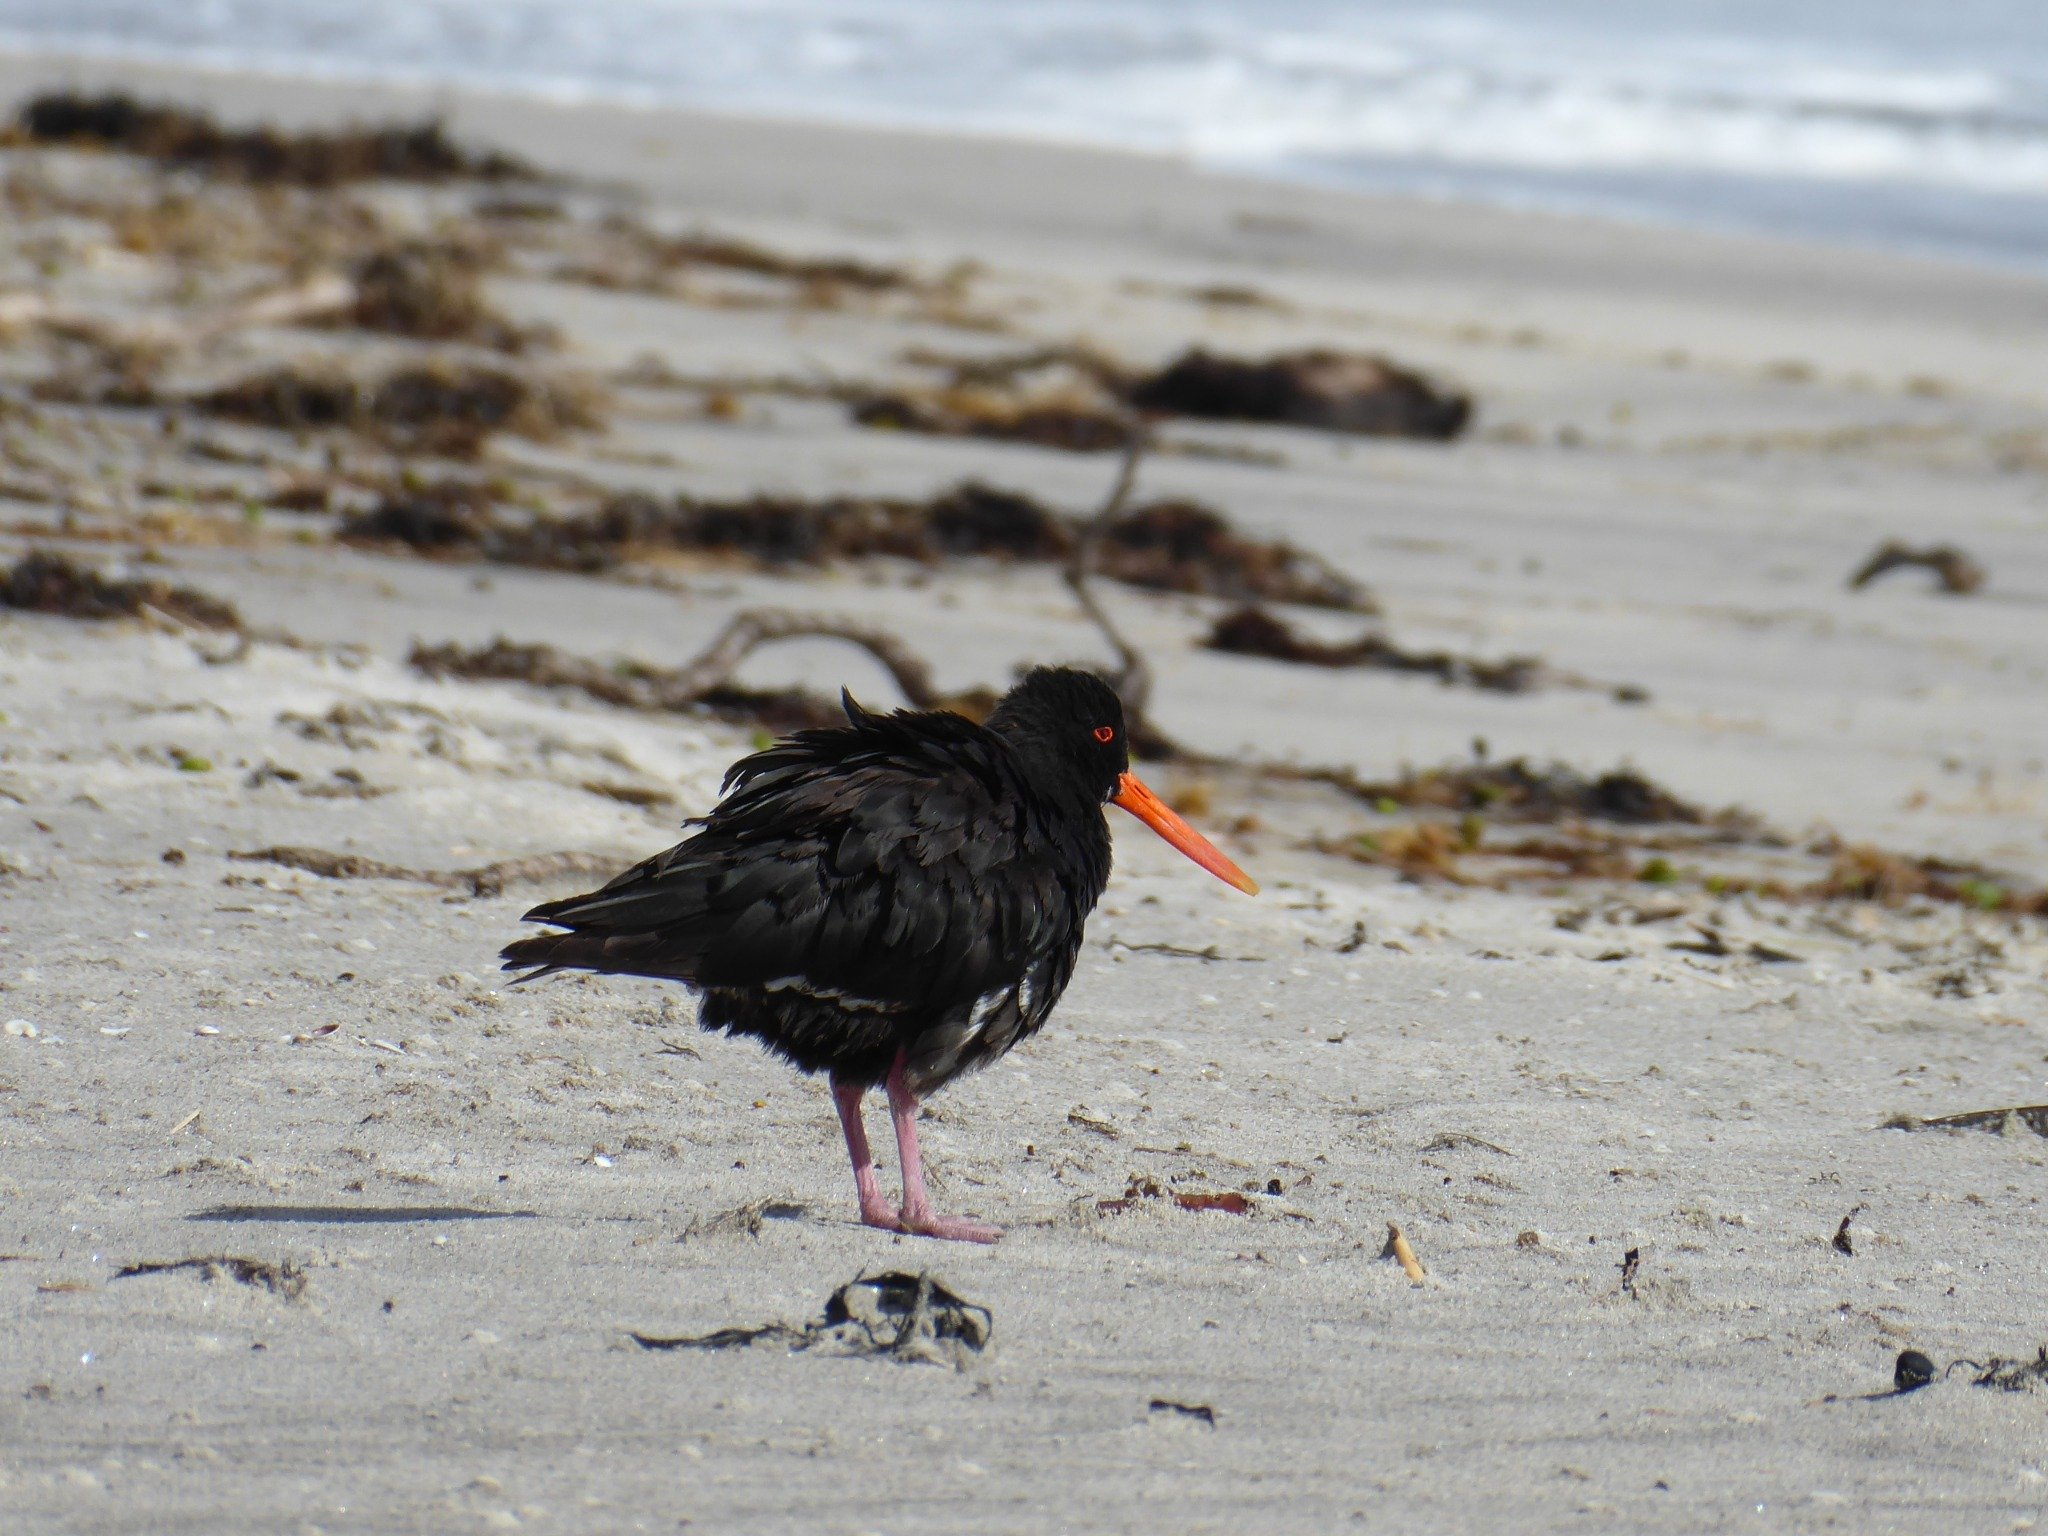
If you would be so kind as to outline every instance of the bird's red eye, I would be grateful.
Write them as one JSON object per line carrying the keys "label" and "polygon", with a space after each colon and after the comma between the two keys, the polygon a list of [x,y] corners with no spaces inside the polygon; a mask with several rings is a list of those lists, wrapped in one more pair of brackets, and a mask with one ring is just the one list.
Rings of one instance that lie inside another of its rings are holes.
{"label": "bird's red eye", "polygon": [[1113,740],[1116,733],[1114,727],[1107,725],[1103,725],[1094,729],[1093,733],[1094,737],[1098,742],[1107,743]]}

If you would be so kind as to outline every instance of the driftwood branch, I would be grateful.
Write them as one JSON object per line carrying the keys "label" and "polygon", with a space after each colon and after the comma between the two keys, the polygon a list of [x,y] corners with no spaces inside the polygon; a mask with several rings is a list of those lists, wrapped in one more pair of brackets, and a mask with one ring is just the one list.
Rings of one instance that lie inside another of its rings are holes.
{"label": "driftwood branch", "polygon": [[[611,705],[640,710],[683,713],[698,705],[719,703],[719,694],[732,692],[731,678],[741,663],[759,646],[781,640],[812,637],[839,640],[865,650],[885,668],[914,709],[953,708],[979,717],[994,700],[978,691],[956,696],[942,693],[933,682],[927,663],[892,633],[852,621],[782,609],[754,609],[737,613],[703,650],[680,668],[620,667],[564,653],[549,645],[519,645],[501,638],[475,651],[456,644],[414,646],[411,664],[428,675],[515,680],[539,686],[572,688]],[[774,700],[794,710],[797,722],[819,724],[838,718],[837,706],[798,691],[749,696],[756,705]]]}
{"label": "driftwood branch", "polygon": [[1065,574],[1066,582],[1080,606],[1117,653],[1119,665],[1112,681],[1124,703],[1133,734],[1157,737],[1146,716],[1152,682],[1151,670],[1140,653],[1120,631],[1092,587],[1099,544],[1125,509],[1135,485],[1140,464],[1151,438],[1143,421],[1134,418],[1116,478],[1100,510],[1080,526]]}
{"label": "driftwood branch", "polygon": [[891,632],[850,621],[780,609],[755,609],[739,612],[701,653],[664,682],[663,695],[669,706],[696,701],[728,682],[743,660],[761,645],[793,638],[830,638],[853,645],[871,654],[889,673],[911,706],[922,710],[942,707],[949,701],[934,685],[928,664]]}
{"label": "driftwood branch", "polygon": [[1981,587],[1986,579],[1985,569],[1967,554],[1954,546],[1944,545],[1917,548],[1891,540],[1875,551],[1848,581],[1849,590],[1860,590],[1890,571],[1901,568],[1923,567],[1934,572],[1944,592],[1966,596]]}

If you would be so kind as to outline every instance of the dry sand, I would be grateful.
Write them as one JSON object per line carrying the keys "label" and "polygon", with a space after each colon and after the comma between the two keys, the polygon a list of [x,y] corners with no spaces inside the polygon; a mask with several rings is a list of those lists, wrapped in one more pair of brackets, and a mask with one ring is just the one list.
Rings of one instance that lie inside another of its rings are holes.
{"label": "dry sand", "polygon": [[[1203,818],[1267,889],[1246,901],[1120,824],[1119,870],[1053,1025],[1005,1064],[942,1095],[925,1127],[941,1200],[1010,1228],[990,1252],[861,1229],[826,1093],[740,1044],[697,1035],[679,989],[588,978],[503,990],[492,959],[527,904],[588,876],[483,897],[415,881],[327,878],[229,853],[302,844],[438,871],[562,849],[630,860],[706,804],[749,733],[497,683],[429,682],[405,665],[409,641],[512,639],[673,664],[740,608],[769,601],[888,622],[959,688],[1103,650],[1049,573],[878,569],[799,577],[700,569],[641,584],[351,552],[282,513],[250,531],[230,505],[213,539],[156,534],[157,574],[213,592],[300,646],[0,615],[0,1017],[0,1188],[0,1531],[1845,1531],[2026,1531],[2048,1505],[2048,1401],[1949,1381],[1880,1401],[1896,1354],[2029,1356],[2042,1341],[2043,1139],[1881,1129],[1887,1119],[2048,1101],[2044,926],[1962,906],[1722,899],[1692,883],[1419,884],[1308,848],[1375,821],[1356,801],[1217,781]],[[962,304],[1006,331],[875,306],[703,303],[501,276],[491,295],[516,320],[559,325],[573,364],[602,375],[651,353],[677,374],[897,379],[910,345],[987,353],[1078,339],[1148,364],[1196,340],[1242,352],[1313,343],[1384,350],[1472,389],[1481,427],[1450,448],[1218,426],[1176,435],[1238,456],[1157,455],[1144,480],[1323,554],[1376,589],[1398,637],[1647,687],[1645,707],[1570,688],[1505,697],[1382,672],[1322,672],[1195,649],[1213,603],[1112,590],[1110,602],[1155,658],[1160,723],[1199,748],[1392,772],[1464,756],[1470,743],[1599,772],[1628,761],[1690,800],[2042,880],[2048,681],[2048,283],[1905,260],[1238,183],[1163,162],[1046,148],[437,95],[462,138],[512,147],[654,221],[935,271],[978,261]],[[498,465],[662,492],[928,491],[972,474],[1083,512],[1110,477],[1107,457],[862,430],[827,402],[748,393],[735,421],[628,393],[607,436],[490,448]],[[994,1345],[958,1370],[781,1346],[653,1353],[630,1339],[811,1319],[847,1279],[926,1269],[993,1313]],[[424,96],[234,77],[11,62],[0,89],[105,78],[278,121],[416,113]],[[105,561],[138,548],[136,493],[74,498],[71,529],[16,476],[0,493],[9,556],[33,542]],[[86,219],[2,284],[121,314],[148,285]],[[1851,595],[1844,576],[1886,537],[1961,544],[1991,572],[1978,596],[1942,597],[1912,573]],[[19,406],[0,425],[21,452],[133,460],[133,430]],[[867,659],[823,642],[761,654],[745,676],[892,695]],[[190,1269],[117,1278],[122,1267],[211,1254],[294,1266],[284,1291]],[[307,345],[282,330],[228,338],[230,362]],[[1173,1192],[1247,1192],[1248,1214],[1180,1209]],[[1409,1234],[1427,1282],[1380,1257],[1389,1221]],[[1699,923],[1728,934],[1734,955],[1675,949]]]}

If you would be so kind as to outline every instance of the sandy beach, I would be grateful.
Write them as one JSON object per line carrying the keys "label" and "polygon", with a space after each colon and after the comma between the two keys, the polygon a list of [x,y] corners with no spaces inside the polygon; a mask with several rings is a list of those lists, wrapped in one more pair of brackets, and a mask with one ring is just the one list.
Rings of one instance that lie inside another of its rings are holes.
{"label": "sandy beach", "polygon": [[[2048,1516],[2048,1371],[2001,1391],[1952,1361],[2029,1361],[2048,1340],[2041,1298],[2048,1111],[1943,1130],[1916,1121],[2048,1102],[2048,280],[1898,257],[1265,184],[1107,151],[103,63],[0,58],[0,101],[108,87],[287,130],[443,116],[454,144],[518,157],[536,177],[266,187],[84,148],[0,145],[0,565],[43,552],[114,579],[162,583],[115,618],[0,609],[0,1532],[988,1532],[2027,1531]],[[513,554],[511,513],[544,527],[624,503],[928,499],[971,481],[1073,520],[1102,504],[1119,455],[878,425],[871,409],[1061,406],[1196,347],[1251,358],[1317,347],[1384,356],[1472,400],[1473,425],[1448,443],[1176,416],[1158,426],[1135,499],[1214,508],[1246,541],[1284,540],[1371,595],[1341,606],[1268,603],[1301,638],[1382,637],[1429,668],[1307,665],[1204,643],[1238,597],[1105,580],[1097,589],[1156,675],[1150,715],[1182,752],[1145,772],[1265,886],[1255,901],[1221,887],[1118,814],[1118,867],[1068,995],[1043,1035],[935,1100],[923,1129],[939,1200],[1009,1229],[988,1251],[861,1228],[826,1087],[696,1026],[688,993],[647,981],[563,977],[509,991],[494,959],[525,909],[666,846],[775,717],[747,714],[777,689],[903,702],[874,657],[824,637],[762,647],[718,709],[633,708],[745,610],[792,610],[889,630],[962,696],[1039,662],[1110,663],[1052,561],[977,557]],[[427,440],[367,395],[358,421],[267,418],[245,382],[312,365],[392,375],[429,358],[524,381],[505,424]],[[639,1343],[814,1321],[847,1281],[925,1272],[989,1313],[993,1337],[938,1364],[770,1336],[713,1350]],[[437,243],[480,271],[482,306],[446,338],[372,319],[364,251]],[[1849,576],[1887,540],[1963,551],[1984,579],[1959,595],[1912,568],[1850,590]],[[490,673],[477,654],[498,639],[585,664],[578,687]],[[349,519],[429,503],[471,519],[412,542]],[[1610,815],[1597,787],[1623,773],[1663,810]],[[1904,1349],[1945,1370],[1926,1390],[1887,1396]],[[1397,1223],[1425,1275],[1384,1254]],[[1526,686],[1474,683],[1514,657]]]}

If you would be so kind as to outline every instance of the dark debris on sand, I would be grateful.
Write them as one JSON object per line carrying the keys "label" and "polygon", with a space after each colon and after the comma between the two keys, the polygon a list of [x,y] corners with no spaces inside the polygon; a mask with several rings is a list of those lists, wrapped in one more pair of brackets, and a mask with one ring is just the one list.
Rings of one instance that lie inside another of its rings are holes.
{"label": "dark debris on sand", "polygon": [[[842,257],[793,256],[744,240],[701,231],[675,234],[658,230],[629,215],[615,212],[596,223],[597,248],[579,247],[566,266],[556,268],[555,276],[607,289],[667,293],[675,291],[674,276],[704,267],[792,284],[801,303],[833,308],[847,293],[877,295],[918,289],[927,286],[908,270]],[[493,214],[503,224],[504,214]]]}
{"label": "dark debris on sand", "polygon": [[1123,448],[1129,439],[1132,426],[1122,410],[1082,401],[1003,399],[982,394],[885,391],[861,396],[851,405],[854,422],[872,428],[951,437],[968,437],[1020,443],[1072,452],[1107,452]]}
{"label": "dark debris on sand", "polygon": [[1923,568],[1934,572],[1940,591],[1954,595],[1966,595],[1976,592],[1986,581],[1985,569],[1964,551],[1952,545],[1913,547],[1898,541],[1888,541],[1875,550],[1850,578],[1848,584],[1849,590],[1860,590],[1894,570],[1909,568]]}
{"label": "dark debris on sand", "polygon": [[356,294],[346,318],[354,327],[426,341],[459,341],[510,352],[522,351],[535,337],[496,312],[484,299],[481,280],[491,261],[488,253],[468,244],[444,239],[389,242],[357,258],[352,275]]}
{"label": "dark debris on sand", "polygon": [[2048,1391],[2048,1345],[2042,1345],[2032,1359],[2009,1359],[1993,1355],[1984,1360],[1961,1359],[1951,1362],[1949,1372],[1961,1369],[1971,1372],[1971,1385],[2013,1392]]}
{"label": "dark debris on sand", "polygon": [[543,442],[569,431],[602,428],[602,400],[593,388],[498,367],[432,359],[366,381],[339,370],[286,365],[261,372],[192,399],[189,403],[210,415],[290,432],[345,430],[371,437],[397,451],[473,457],[489,435],[500,430]]}
{"label": "dark debris on sand", "polygon": [[42,614],[97,621],[127,618],[162,617],[182,626],[218,631],[239,631],[243,624],[235,607],[197,590],[156,579],[114,579],[82,566],[58,554],[32,550],[0,577],[0,606]]}
{"label": "dark debris on sand", "polygon": [[1444,388],[1419,373],[1374,356],[1319,349],[1278,354],[1262,360],[1234,358],[1195,347],[1156,373],[1130,381],[1124,392],[1129,404],[1142,410],[1197,418],[1287,424],[1347,433],[1447,441],[1463,432],[1473,416],[1470,397]]}
{"label": "dark debris on sand", "polygon": [[144,1261],[124,1266],[116,1270],[111,1278],[117,1280],[171,1273],[190,1272],[209,1282],[222,1278],[290,1300],[299,1300],[306,1288],[306,1277],[302,1267],[289,1260],[280,1262],[229,1255],[191,1257],[167,1261]]}
{"label": "dark debris on sand", "polygon": [[[769,568],[815,567],[840,559],[895,557],[930,566],[960,556],[1036,564],[1064,564],[1072,554],[1081,523],[1025,496],[969,481],[921,501],[867,497],[800,498],[764,496],[729,502],[623,494],[588,514],[556,519],[531,518],[498,510],[485,490],[459,481],[397,492],[342,524],[339,537],[356,544],[402,544],[425,555],[586,572],[603,571],[634,558],[673,552],[743,558]],[[1115,520],[1099,542],[1095,566],[1105,576],[1142,588],[1243,600],[1258,598],[1354,612],[1374,611],[1366,590],[1320,559],[1283,542],[1248,539],[1219,514],[1192,502],[1168,501],[1133,508]]]}
{"label": "dark debris on sand", "polygon": [[[1504,886],[1525,879],[1623,881],[1651,878],[1644,870],[1677,872],[1666,855],[1770,836],[1754,819],[1739,811],[1707,812],[1627,767],[1591,776],[1560,762],[1539,766],[1519,757],[1495,763],[1481,754],[1467,762],[1405,772],[1393,780],[1369,780],[1347,770],[1275,770],[1339,789],[1386,816],[1412,810],[1444,817],[1402,822],[1315,844],[1321,851],[1396,870],[1409,880]],[[1493,834],[1504,826],[1547,829],[1505,841]]]}
{"label": "dark debris on sand", "polygon": [[700,233],[673,237],[657,237],[660,259],[671,265],[706,265],[811,285],[822,285],[878,292],[913,286],[913,278],[904,270],[845,258],[792,257],[743,240]]}
{"label": "dark debris on sand", "polygon": [[1257,606],[1243,606],[1219,618],[1202,644],[1210,650],[1330,668],[1371,668],[1433,676],[1446,685],[1464,685],[1495,692],[1518,693],[1531,691],[1545,680],[1547,669],[1537,657],[1510,657],[1490,663],[1444,651],[1411,651],[1374,632],[1346,642],[1330,643],[1304,638],[1276,614]]}
{"label": "dark debris on sand", "polygon": [[142,101],[120,92],[94,96],[59,90],[36,96],[20,110],[11,137],[15,143],[110,150],[137,154],[169,166],[247,182],[327,188],[354,181],[381,179],[434,182],[462,179],[504,180],[534,176],[527,164],[500,152],[476,153],[454,144],[440,121],[291,132],[268,126],[227,129],[203,111]]}
{"label": "dark debris on sand", "polygon": [[1821,1403],[1882,1401],[1917,1393],[1962,1373],[1972,1386],[2009,1392],[2048,1391],[2048,1345],[2041,1345],[2033,1357],[2008,1358],[1992,1354],[1981,1360],[1967,1357],[1953,1359],[1944,1367],[1938,1367],[1932,1358],[1920,1350],[1903,1350],[1895,1357],[1892,1389],[1849,1396],[1831,1393],[1817,1400]]}
{"label": "dark debris on sand", "polygon": [[1701,825],[1717,819],[1629,767],[1589,776],[1561,762],[1539,767],[1518,756],[1498,762],[1482,759],[1425,770],[1407,770],[1398,779],[1379,781],[1359,779],[1346,786],[1358,797],[1383,806],[1480,813],[1504,820],[1550,823],[1572,817],[1632,825],[1676,824]]}
{"label": "dark debris on sand", "polygon": [[990,1309],[966,1300],[929,1275],[888,1272],[860,1277],[839,1287],[827,1300],[822,1317],[800,1328],[781,1323],[720,1329],[702,1336],[661,1337],[632,1332],[628,1336],[645,1351],[683,1350],[719,1351],[766,1342],[784,1343],[792,1351],[820,1350],[829,1354],[866,1356],[899,1362],[950,1365],[963,1370],[989,1347],[994,1333]]}
{"label": "dark debris on sand", "polygon": [[1237,533],[1221,515],[1197,503],[1175,500],[1141,505],[1115,518],[1103,532],[1097,549],[1096,569],[1129,585],[1243,601],[1262,599],[1358,613],[1375,613],[1377,606],[1364,589],[1319,558],[1282,541],[1256,541]]}
{"label": "dark debris on sand", "polygon": [[343,518],[336,535],[347,543],[371,546],[398,544],[424,556],[498,560],[514,563],[540,563],[520,560],[502,551],[499,516],[491,489],[481,483],[446,479],[405,485],[384,495],[375,505]]}
{"label": "dark debris on sand", "polygon": [[[1563,764],[1535,765],[1522,758],[1493,763],[1481,755],[1470,761],[1375,782],[1344,769],[1267,765],[1258,771],[1268,776],[1330,786],[1388,816],[1419,810],[1425,817],[1313,843],[1320,851],[1398,870],[1407,878],[1503,888],[1527,881],[1592,880],[1697,890],[1716,897],[1760,896],[1789,903],[1864,902],[1892,906],[1959,906],[2006,916],[2048,916],[2048,889],[2026,887],[1981,866],[1899,855],[1868,845],[1794,839],[1738,807],[1709,812],[1626,767],[1591,776]],[[1733,948],[1708,927],[1701,942],[1670,946],[1714,957],[1740,953],[1762,962],[1788,962],[1798,957],[1763,944]],[[1818,877],[1794,878],[1784,864],[1799,859],[1827,861]],[[1515,836],[1500,835],[1519,825],[1555,829]],[[1999,1129],[2004,1111],[1975,1118]],[[1757,856],[1767,856],[1779,872],[1759,870]],[[2023,1124],[2033,1110],[2016,1111]]]}
{"label": "dark debris on sand", "polygon": [[868,426],[946,436],[989,438],[1078,452],[1101,452],[1122,449],[1145,415],[1289,425],[1354,434],[1448,440],[1463,432],[1473,415],[1469,398],[1382,358],[1323,349],[1284,353],[1260,360],[1238,359],[1194,347],[1155,373],[1139,372],[1089,347],[1038,348],[1005,356],[952,358],[922,354],[910,359],[946,369],[947,380],[934,388],[880,390],[854,396],[854,420]]}
{"label": "dark debris on sand", "polygon": [[1845,843],[1823,839],[1812,851],[1831,857],[1829,873],[1813,887],[1812,894],[1823,899],[1850,899],[1894,907],[1916,899],[1968,906],[1991,912],[2048,916],[2048,888],[2027,889],[1996,872],[1972,864],[1936,858],[1903,856],[1866,843]]}
{"label": "dark debris on sand", "polygon": [[2048,1105],[2022,1105],[1967,1112],[1927,1118],[1910,1115],[1896,1116],[1886,1122],[1884,1128],[1908,1130],[1972,1130],[2000,1135],[2029,1132],[2048,1138]]}

